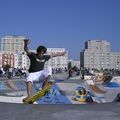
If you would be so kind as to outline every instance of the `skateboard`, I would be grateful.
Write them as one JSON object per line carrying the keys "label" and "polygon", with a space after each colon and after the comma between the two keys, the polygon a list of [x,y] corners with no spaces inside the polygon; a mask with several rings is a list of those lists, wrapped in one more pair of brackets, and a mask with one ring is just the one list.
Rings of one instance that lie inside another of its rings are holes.
{"label": "skateboard", "polygon": [[22,102],[25,104],[32,104],[39,99],[49,93],[51,88],[54,83],[53,82],[49,82],[44,88],[36,93],[35,94],[24,101]]}

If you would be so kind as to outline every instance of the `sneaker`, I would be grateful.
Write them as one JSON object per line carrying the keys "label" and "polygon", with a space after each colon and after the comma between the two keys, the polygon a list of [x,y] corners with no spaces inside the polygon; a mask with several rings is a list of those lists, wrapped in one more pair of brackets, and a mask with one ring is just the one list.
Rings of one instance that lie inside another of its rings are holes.
{"label": "sneaker", "polygon": [[28,99],[29,99],[28,95],[27,97],[23,99],[23,103],[24,102]]}

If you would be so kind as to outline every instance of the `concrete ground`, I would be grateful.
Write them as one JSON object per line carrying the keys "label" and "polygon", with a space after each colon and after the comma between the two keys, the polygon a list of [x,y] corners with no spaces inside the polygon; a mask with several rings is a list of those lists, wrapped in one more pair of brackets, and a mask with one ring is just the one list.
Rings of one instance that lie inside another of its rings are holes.
{"label": "concrete ground", "polygon": [[113,103],[107,104],[109,103],[103,104],[94,104],[76,105],[71,105],[73,104],[67,105],[34,105],[21,104],[11,103],[0,103],[0,120],[88,120],[86,119],[93,120],[119,120],[120,118],[120,103]]}

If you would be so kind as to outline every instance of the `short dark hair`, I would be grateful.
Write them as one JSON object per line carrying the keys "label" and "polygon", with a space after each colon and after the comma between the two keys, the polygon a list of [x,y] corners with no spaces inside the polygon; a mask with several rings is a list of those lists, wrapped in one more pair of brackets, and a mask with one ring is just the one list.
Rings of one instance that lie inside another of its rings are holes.
{"label": "short dark hair", "polygon": [[40,46],[37,48],[37,52],[39,52],[43,51],[45,54],[47,52],[47,48],[44,46]]}

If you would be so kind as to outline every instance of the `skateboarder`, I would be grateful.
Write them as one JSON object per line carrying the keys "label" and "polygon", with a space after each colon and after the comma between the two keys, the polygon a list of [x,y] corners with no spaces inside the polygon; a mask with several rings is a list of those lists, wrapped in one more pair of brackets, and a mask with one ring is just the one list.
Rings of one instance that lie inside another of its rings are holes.
{"label": "skateboarder", "polygon": [[32,52],[28,49],[28,44],[30,43],[29,39],[25,39],[24,42],[24,49],[27,54],[27,56],[28,56],[30,60],[30,64],[29,73],[26,79],[27,90],[27,94],[28,96],[22,100],[24,101],[29,98],[32,94],[32,83],[35,81],[39,81],[43,83],[42,88],[43,89],[46,85],[51,77],[52,73],[52,71],[51,67],[49,67],[45,69],[44,70],[44,66],[45,62],[49,60],[50,58],[60,56],[64,56],[66,53],[66,51],[57,53],[55,54],[49,55],[45,55],[46,51],[47,53],[47,48],[44,46],[38,46],[37,51],[36,49],[36,53]]}

